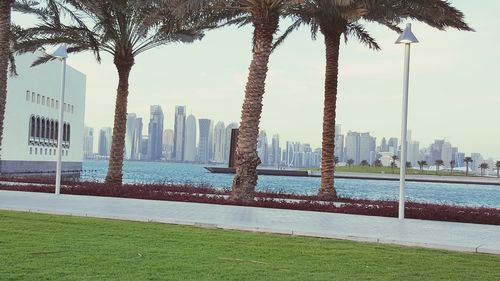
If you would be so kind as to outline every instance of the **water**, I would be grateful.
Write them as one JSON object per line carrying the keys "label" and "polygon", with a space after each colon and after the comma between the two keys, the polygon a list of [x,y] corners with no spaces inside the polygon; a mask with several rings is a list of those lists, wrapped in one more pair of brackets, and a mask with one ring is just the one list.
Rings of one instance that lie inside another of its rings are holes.
{"label": "water", "polygon": [[[124,183],[150,183],[157,182],[207,184],[217,188],[231,187],[233,175],[227,174],[213,174],[204,169],[204,165],[156,162],[124,162]],[[500,208],[500,186],[476,185],[466,184],[427,183],[407,182],[406,197],[410,201],[429,203],[450,204],[467,206]],[[399,182],[392,181],[347,179],[336,179],[336,186],[339,196],[366,199],[397,200],[399,195]],[[300,194],[316,194],[320,185],[320,178],[303,177],[259,176],[257,189],[261,191],[282,191]],[[105,177],[107,169],[107,161],[85,161],[82,168],[86,171],[91,170],[95,172],[85,172],[81,177],[85,180],[95,180],[102,181]]]}

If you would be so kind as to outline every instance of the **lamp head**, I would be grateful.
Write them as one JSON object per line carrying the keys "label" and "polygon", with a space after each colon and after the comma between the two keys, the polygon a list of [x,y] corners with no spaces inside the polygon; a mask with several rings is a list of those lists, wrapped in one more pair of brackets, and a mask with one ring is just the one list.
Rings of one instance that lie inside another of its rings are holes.
{"label": "lamp head", "polygon": [[415,36],[412,32],[411,27],[411,23],[408,23],[406,27],[399,37],[396,41],[395,43],[398,44],[404,44],[419,43],[418,39]]}

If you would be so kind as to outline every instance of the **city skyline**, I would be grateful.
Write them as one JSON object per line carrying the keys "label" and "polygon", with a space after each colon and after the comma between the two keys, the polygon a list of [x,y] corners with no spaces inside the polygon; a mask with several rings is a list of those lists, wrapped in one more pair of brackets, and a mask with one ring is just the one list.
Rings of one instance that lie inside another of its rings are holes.
{"label": "city skyline", "polygon": [[[163,138],[162,153],[159,158],[152,159],[147,152],[134,158],[126,157],[126,159],[137,160],[161,160],[181,162],[218,163],[227,163],[229,155],[230,130],[239,126],[234,121],[225,126],[225,122],[207,118],[197,118],[193,112],[186,118],[187,106],[177,106],[173,120],[177,119],[180,129],[164,127],[163,132],[158,132],[154,138],[148,130],[139,137],[144,143],[142,149],[149,152],[149,144]],[[345,129],[341,124],[337,124],[335,139],[335,156],[344,164],[351,158],[358,165],[365,159],[370,165],[376,160],[381,160],[386,167],[390,163],[392,155],[400,156],[400,141],[398,137],[388,136],[379,137],[370,132],[364,132],[350,128]],[[280,140],[280,132],[272,132],[262,128],[259,133],[257,151],[263,165],[279,167],[285,166],[318,167],[321,156],[321,147],[314,146],[297,138]],[[431,142],[427,144],[413,137],[413,132],[408,130],[408,161],[414,167],[418,166],[417,161],[426,160],[429,166],[433,166],[434,162],[439,159],[444,161],[446,167],[451,160],[455,160],[458,168],[462,166],[464,157],[469,156],[473,158],[475,164],[490,160],[490,165],[497,159],[480,151],[465,153],[460,146],[446,139],[436,138]],[[175,133],[183,137],[178,140],[184,145],[178,151],[180,155],[190,154],[189,159],[174,157],[174,137]],[[153,111],[164,112],[160,105],[151,106],[151,122],[162,123],[170,118],[162,114],[160,119],[153,119]],[[135,113],[128,113],[128,119],[137,120],[143,120]],[[100,153],[101,142],[100,137],[97,145],[99,158],[106,156]],[[165,133],[173,136],[171,141],[166,140]],[[108,126],[98,131],[111,130]],[[84,146],[89,147],[87,137]],[[131,135],[127,129],[127,138]],[[93,128],[85,127],[86,131]],[[91,155],[87,151],[84,155]],[[302,155],[294,155],[298,152]]]}
{"label": "city skyline", "polygon": [[[410,83],[409,127],[422,142],[431,143],[435,137],[446,138],[459,145],[469,154],[479,147],[494,158],[500,158],[500,151],[495,147],[500,139],[500,132],[490,129],[500,117],[495,105],[500,103],[495,76],[496,63],[500,58],[500,40],[490,36],[500,24],[500,20],[493,11],[500,9],[500,1],[485,0],[480,7],[466,0],[456,0],[451,3],[464,12],[467,21],[477,32],[435,31],[420,23],[413,22],[413,30],[420,42],[413,47]],[[227,28],[208,32],[203,41],[188,45],[174,45],[154,50],[138,57],[130,81],[130,95],[128,111],[147,117],[147,105],[158,104],[165,108],[171,104],[186,104],[201,117],[210,116],[215,120],[239,122],[251,47],[251,27]],[[382,46],[382,52],[370,51],[353,39],[341,46],[337,123],[366,132],[377,132],[377,136],[392,136],[400,138],[400,118],[402,87],[403,49],[393,44],[397,37],[395,33],[373,24],[367,24],[367,28]],[[271,57],[261,127],[271,132],[278,131],[283,139],[299,138],[317,148],[321,143],[324,71],[324,49],[320,38],[312,43],[308,29],[303,28],[293,34]],[[90,53],[70,56],[68,63],[88,74],[86,123],[97,128],[112,125],[113,112],[105,109],[114,105],[117,79],[111,57],[104,54],[102,64],[97,64]],[[13,20],[23,24],[23,17],[15,14]],[[169,106],[164,115],[173,117],[173,110]],[[223,41],[231,37],[231,47],[225,47]],[[305,127],[300,132],[295,129],[296,123]],[[165,125],[171,128],[172,120],[168,118]],[[281,29],[285,29],[288,23],[282,20]],[[170,67],[162,67],[165,62]]]}

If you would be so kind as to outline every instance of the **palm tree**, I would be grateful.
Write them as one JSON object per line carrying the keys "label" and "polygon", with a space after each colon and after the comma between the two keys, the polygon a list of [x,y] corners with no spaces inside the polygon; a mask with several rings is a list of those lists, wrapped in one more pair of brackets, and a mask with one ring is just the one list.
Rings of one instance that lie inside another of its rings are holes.
{"label": "palm tree", "polygon": [[453,169],[454,169],[456,165],[456,161],[454,160],[452,160],[449,162],[451,171],[451,175],[453,175]]}
{"label": "palm tree", "polygon": [[[280,16],[287,10],[305,0],[188,0],[185,6],[191,9],[198,7],[213,7],[217,9],[226,10],[239,15],[236,19],[230,20],[226,23],[243,25],[252,23],[253,27],[253,43],[252,60],[250,64],[248,78],[245,89],[245,95],[242,107],[241,118],[235,154],[236,170],[232,186],[231,199],[239,201],[254,201],[254,193],[258,178],[256,169],[261,162],[257,153],[257,141],[262,110],[262,102],[265,91],[265,83],[267,75],[269,58],[273,50],[274,38],[278,29]],[[334,161],[332,152],[332,162]]]}
{"label": "palm tree", "polygon": [[355,37],[372,49],[378,50],[379,46],[358,20],[362,18],[367,21],[379,23],[399,32],[402,31],[396,26],[404,19],[413,19],[422,21],[435,28],[442,30],[447,27],[452,27],[462,30],[471,30],[463,20],[464,15],[444,0],[418,1],[387,0],[375,1],[340,0],[306,0],[288,12],[297,19],[288,29],[285,34],[278,42],[281,43],[290,32],[302,25],[310,25],[312,38],[315,39],[318,31],[323,35],[326,51],[326,65],[322,144],[321,183],[320,196],[333,198],[337,195],[334,186],[334,164],[333,160],[337,93],[340,42],[342,35]]}
{"label": "palm tree", "polygon": [[[112,0],[108,1],[90,0],[47,0],[48,4],[43,14],[38,15],[41,25],[23,31],[17,46],[17,52],[32,52],[43,46],[61,44],[68,44],[68,53],[75,53],[92,50],[98,62],[102,61],[99,53],[106,52],[113,56],[113,61],[116,67],[119,79],[117,91],[112,142],[106,182],[112,184],[121,184],[125,140],[127,105],[129,90],[129,77],[137,56],[142,53],[158,46],[176,42],[188,43],[203,37],[200,15],[192,14],[186,14],[181,17],[174,16],[179,0],[152,1],[130,0]],[[38,59],[33,65],[41,64],[53,58],[46,56]],[[62,18],[62,15],[67,15],[69,19]],[[65,25],[65,20],[72,23]]]}
{"label": "palm tree", "polygon": [[465,157],[464,159],[464,163],[466,163],[466,176],[468,176],[469,168],[469,164],[473,162],[473,159],[470,157]]}
{"label": "palm tree", "polygon": [[354,164],[354,160],[352,159],[348,159],[347,162],[348,167],[350,167]]}
{"label": "palm tree", "polygon": [[500,161],[496,161],[495,165],[497,169],[497,178],[500,178]]}
{"label": "palm tree", "polygon": [[424,160],[420,161],[417,162],[420,168],[421,174],[423,174],[423,167],[428,165],[426,161]]}
{"label": "palm tree", "polygon": [[367,160],[362,160],[360,164],[362,167],[369,166],[369,164]]}
{"label": "palm tree", "polygon": [[373,162],[373,166],[378,167],[382,167],[382,163],[381,160],[378,159]]}
{"label": "palm tree", "polygon": [[[11,46],[10,48],[11,38],[10,32],[11,30],[11,11],[14,0],[1,0],[0,3],[0,150],[1,148],[3,134],[4,118],[6,101],[7,93],[7,85],[8,67],[10,58],[10,54]],[[0,160],[1,158],[1,150],[0,152]]]}
{"label": "palm tree", "polygon": [[436,174],[439,175],[439,171],[441,165],[442,166],[444,165],[444,161],[439,159],[435,161],[436,170]]}
{"label": "palm tree", "polygon": [[25,13],[32,13],[36,11],[33,7],[38,3],[27,0],[0,0],[0,160],[2,155],[1,150],[3,137],[4,119],[7,94],[7,83],[9,68],[12,75],[16,75],[14,60],[14,58],[11,47],[14,43],[15,37],[12,32],[17,28],[11,24],[11,12],[13,10]]}
{"label": "palm tree", "polygon": [[486,163],[484,162],[480,164],[479,167],[481,170],[481,176],[485,175],[484,174],[484,171],[488,169],[489,169],[489,165]]}

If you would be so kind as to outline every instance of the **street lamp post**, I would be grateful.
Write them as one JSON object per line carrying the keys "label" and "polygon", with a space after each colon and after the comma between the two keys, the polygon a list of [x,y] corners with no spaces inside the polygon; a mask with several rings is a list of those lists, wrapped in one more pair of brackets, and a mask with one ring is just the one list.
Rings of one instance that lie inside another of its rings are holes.
{"label": "street lamp post", "polygon": [[402,111],[401,141],[400,173],[400,183],[399,206],[398,218],[401,220],[404,219],[405,203],[405,179],[406,173],[407,151],[407,132],[408,102],[409,80],[410,52],[410,47],[412,43],[417,43],[419,42],[412,32],[410,23],[408,23],[405,29],[398,39],[397,38],[396,44],[404,44],[405,46],[404,80],[403,92]]}
{"label": "street lamp post", "polygon": [[61,85],[59,103],[59,116],[57,140],[57,152],[56,156],[57,158],[56,175],[56,179],[55,194],[58,195],[60,194],[62,170],[62,149],[63,135],[64,113],[64,99],[65,91],[66,69],[66,61],[68,56],[66,47],[62,45],[50,54],[53,58],[57,58],[61,61],[62,65],[61,74]]}

